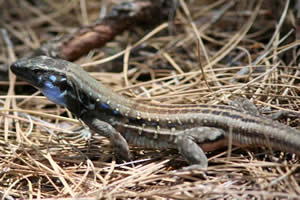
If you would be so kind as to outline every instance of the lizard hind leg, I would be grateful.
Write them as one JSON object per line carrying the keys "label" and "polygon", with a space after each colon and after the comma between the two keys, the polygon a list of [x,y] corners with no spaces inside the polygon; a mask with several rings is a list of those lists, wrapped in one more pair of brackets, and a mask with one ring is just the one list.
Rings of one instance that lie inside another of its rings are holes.
{"label": "lizard hind leg", "polygon": [[196,144],[189,136],[178,136],[177,142],[178,150],[185,159],[186,160],[189,162],[190,166],[189,166],[183,169],[189,170],[198,169],[206,169],[208,165],[208,161],[206,156],[201,147]]}
{"label": "lizard hind leg", "polygon": [[218,143],[218,141],[223,141],[225,134],[225,132],[221,129],[214,128],[210,127],[197,127],[189,129],[188,129],[178,133],[176,141],[177,148],[178,150],[185,159],[189,162],[190,166],[189,166],[185,168],[186,170],[201,169],[206,169],[208,165],[208,161],[206,156],[203,150],[200,146],[200,145],[204,147],[207,145],[209,146],[214,143]]}

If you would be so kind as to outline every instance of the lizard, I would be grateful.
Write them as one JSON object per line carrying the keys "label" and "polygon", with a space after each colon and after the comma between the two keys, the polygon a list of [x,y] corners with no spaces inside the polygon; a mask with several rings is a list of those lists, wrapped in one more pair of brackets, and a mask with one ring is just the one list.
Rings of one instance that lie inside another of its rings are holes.
{"label": "lizard", "polygon": [[189,164],[188,169],[202,169],[208,167],[208,161],[205,152],[215,150],[227,146],[230,141],[234,145],[243,147],[247,146],[254,147],[261,146],[276,150],[290,152],[300,156],[300,131],[296,129],[252,112],[227,105],[185,104],[159,104],[139,102],[119,94],[106,87],[78,65],[61,59],[56,59],[45,56],[21,59],[13,63],[10,68],[13,73],[38,89],[50,100],[59,105],[65,107],[88,126],[92,130],[109,139],[118,158],[129,161],[131,157],[128,144],[158,149],[176,149]]}

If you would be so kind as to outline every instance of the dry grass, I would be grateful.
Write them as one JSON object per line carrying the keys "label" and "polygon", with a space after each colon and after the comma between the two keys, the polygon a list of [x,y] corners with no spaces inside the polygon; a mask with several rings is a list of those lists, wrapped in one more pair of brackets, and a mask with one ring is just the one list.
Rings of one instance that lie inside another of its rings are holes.
{"label": "dry grass", "polygon": [[[164,151],[148,150],[131,147],[136,159],[133,163],[115,164],[111,147],[105,138],[95,135],[90,142],[77,139],[75,130],[81,127],[80,123],[65,110],[54,105],[21,81],[15,81],[15,77],[10,73],[8,81],[1,81],[1,102],[3,109],[1,113],[0,158],[0,194],[3,199],[25,198],[62,199],[194,199],[297,199],[300,194],[300,161],[295,155],[277,152],[265,154],[266,149],[233,149],[228,158],[226,149],[209,153],[209,166],[206,171],[182,172],[177,170],[187,165],[176,152],[168,150]],[[168,103],[194,103],[227,104],[236,97],[245,97],[252,100],[265,115],[281,110],[289,111],[299,116],[300,112],[300,77],[298,41],[294,39],[295,32],[290,32],[293,15],[290,8],[284,11],[285,1],[220,1],[180,1],[176,17],[172,23],[164,23],[151,28],[138,27],[122,34],[102,48],[94,51],[77,62],[82,65],[106,85],[123,94],[137,99]],[[53,1],[49,0],[41,1],[34,6],[27,1],[0,1],[3,11],[0,22],[3,29],[7,30],[13,46],[7,46],[7,42],[1,42],[0,62],[8,64],[21,57],[41,44],[54,37],[54,33],[67,34],[79,26],[94,21],[98,14],[100,6],[112,6],[95,0]],[[288,117],[281,121],[300,130],[300,117]],[[106,72],[111,66],[123,65],[124,72]],[[205,76],[201,72],[198,54],[198,42],[201,50],[201,61]]]}

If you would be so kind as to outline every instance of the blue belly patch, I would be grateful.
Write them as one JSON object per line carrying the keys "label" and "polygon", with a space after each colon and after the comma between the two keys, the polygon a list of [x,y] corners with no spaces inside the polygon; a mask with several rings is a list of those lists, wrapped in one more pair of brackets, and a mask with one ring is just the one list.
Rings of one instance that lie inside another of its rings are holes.
{"label": "blue belly patch", "polygon": [[120,113],[116,110],[115,110],[112,112],[116,115],[118,115]]}
{"label": "blue belly patch", "polygon": [[[42,89],[42,93],[50,100],[57,104],[62,106],[66,106],[66,101],[65,96],[67,92],[65,91],[62,92],[57,86],[53,85],[53,83],[49,81],[45,81],[44,86]],[[48,77],[52,80],[57,78],[54,76],[52,78]]]}
{"label": "blue belly patch", "polygon": [[109,105],[105,103],[101,103],[101,107],[105,109],[110,109],[110,106]]}

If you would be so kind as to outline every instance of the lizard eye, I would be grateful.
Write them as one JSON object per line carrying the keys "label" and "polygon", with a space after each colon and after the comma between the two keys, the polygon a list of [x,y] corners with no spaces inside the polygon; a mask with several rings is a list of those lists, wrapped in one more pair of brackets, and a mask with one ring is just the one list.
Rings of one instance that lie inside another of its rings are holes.
{"label": "lizard eye", "polygon": [[35,76],[39,76],[40,75],[40,71],[37,69],[33,69],[32,71]]}

